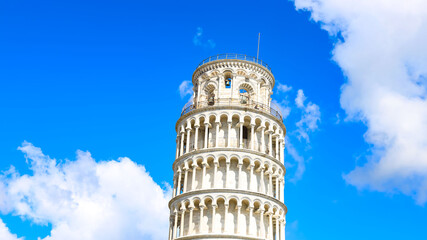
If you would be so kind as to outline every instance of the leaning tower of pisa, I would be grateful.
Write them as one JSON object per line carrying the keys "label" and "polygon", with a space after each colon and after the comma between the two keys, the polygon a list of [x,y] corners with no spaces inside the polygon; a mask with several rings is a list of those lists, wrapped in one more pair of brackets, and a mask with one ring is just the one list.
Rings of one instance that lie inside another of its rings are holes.
{"label": "leaning tower of pisa", "polygon": [[259,59],[239,54],[223,54],[208,58],[200,63],[193,75],[192,80],[194,93],[192,101],[185,106],[176,124],[177,138],[176,158],[173,164],[174,176],[173,197],[169,203],[170,213],[170,225],[169,240],[178,239],[260,239],[285,240],[286,208],[284,201],[284,176],[286,171],[284,165],[284,138],[286,131],[280,111],[270,102],[275,80],[270,67]]}

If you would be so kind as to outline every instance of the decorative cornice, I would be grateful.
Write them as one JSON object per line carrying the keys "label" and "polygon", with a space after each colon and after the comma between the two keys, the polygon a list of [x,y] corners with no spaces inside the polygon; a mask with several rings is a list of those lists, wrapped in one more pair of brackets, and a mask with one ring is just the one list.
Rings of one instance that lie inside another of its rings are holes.
{"label": "decorative cornice", "polygon": [[262,240],[266,238],[261,238],[248,236],[233,234],[220,234],[212,233],[210,234],[195,234],[187,236],[182,237],[178,237],[175,239],[179,240],[198,239],[216,239],[221,238],[232,239],[236,239],[255,240]]}
{"label": "decorative cornice", "polygon": [[204,153],[223,152],[231,152],[233,153],[240,152],[253,154],[258,156],[266,158],[272,161],[281,167],[284,173],[285,176],[286,172],[286,168],[283,163],[267,154],[252,150],[248,149],[240,148],[218,148],[212,147],[214,148],[201,149],[195,150],[191,152],[183,154],[176,159],[173,164],[172,167],[173,171],[175,169],[175,165],[184,160],[190,158],[195,155]]}
{"label": "decorative cornice", "polygon": [[286,134],[286,128],[283,122],[281,121],[277,118],[272,115],[265,112],[261,110],[257,110],[253,108],[243,106],[233,105],[230,105],[226,106],[210,106],[193,110],[181,116],[177,121],[175,127],[176,132],[177,128],[181,121],[194,114],[195,114],[207,111],[224,110],[222,109],[233,110],[238,110],[246,112],[251,112],[257,114],[263,115],[263,116],[273,120],[274,121],[282,127],[284,131],[284,137]]}
{"label": "decorative cornice", "polygon": [[249,61],[234,59],[222,59],[220,60],[216,60],[202,65],[197,68],[194,72],[192,78],[193,85],[195,85],[195,80],[201,75],[206,72],[214,69],[227,67],[247,69],[247,70],[255,72],[259,74],[264,78],[270,82],[272,88],[274,87],[275,83],[275,79],[272,73],[269,71],[264,67],[256,63]]}
{"label": "decorative cornice", "polygon": [[196,196],[201,194],[220,193],[235,193],[245,195],[249,195],[266,199],[275,203],[279,205],[285,210],[285,215],[287,212],[287,207],[284,203],[277,199],[268,195],[257,192],[250,191],[246,190],[230,189],[224,188],[216,189],[218,188],[214,188],[210,189],[206,189],[190,191],[181,194],[174,197],[169,201],[168,205],[169,209],[173,203],[187,197],[194,195]]}

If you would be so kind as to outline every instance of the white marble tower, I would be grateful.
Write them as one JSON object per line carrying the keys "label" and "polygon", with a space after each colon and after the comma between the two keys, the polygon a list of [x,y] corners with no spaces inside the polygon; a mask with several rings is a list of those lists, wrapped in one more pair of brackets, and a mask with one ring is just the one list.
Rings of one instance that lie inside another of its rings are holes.
{"label": "white marble tower", "polygon": [[170,221],[169,240],[178,239],[260,239],[285,240],[285,217],[287,209],[284,203],[284,176],[286,171],[284,165],[284,138],[286,131],[279,108],[274,107],[271,102],[271,95],[275,80],[268,65],[255,58],[239,54],[223,54],[208,58],[201,63],[194,72],[192,79],[194,93],[193,101],[184,106],[181,116],[176,123],[177,139],[176,158],[173,164],[174,176],[173,199],[169,202],[170,212]]}

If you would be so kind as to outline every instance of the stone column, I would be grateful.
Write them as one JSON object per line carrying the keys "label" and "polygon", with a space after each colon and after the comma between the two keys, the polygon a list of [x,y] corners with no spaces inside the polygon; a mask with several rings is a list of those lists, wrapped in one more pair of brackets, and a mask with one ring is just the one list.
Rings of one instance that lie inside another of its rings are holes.
{"label": "stone column", "polygon": [[251,150],[255,150],[255,146],[254,145],[255,139],[254,132],[255,124],[251,124]]}
{"label": "stone column", "polygon": [[183,237],[184,235],[183,236],[184,232],[184,222],[185,212],[186,210],[184,206],[181,209],[181,217],[180,232],[180,237]]}
{"label": "stone column", "polygon": [[265,238],[265,233],[264,218],[264,211],[266,211],[262,208],[261,207],[259,211],[260,215],[260,236],[258,237]]}
{"label": "stone column", "polygon": [[179,139],[179,135],[178,133],[176,140],[176,160],[179,156],[179,141],[180,143]]}
{"label": "stone column", "polygon": [[217,183],[216,183],[217,181],[216,180],[218,167],[219,163],[218,162],[214,162],[214,174],[212,182],[213,180],[213,188],[216,188]]}
{"label": "stone column", "polygon": [[224,204],[225,209],[224,214],[224,228],[223,232],[225,233],[229,232],[227,230],[227,218],[229,205],[228,204]]}
{"label": "stone column", "polygon": [[273,196],[273,188],[272,190],[273,186],[272,177],[273,172],[270,170],[268,171],[269,179],[268,194],[268,195]]}
{"label": "stone column", "polygon": [[191,128],[187,128],[187,140],[185,153],[188,153],[190,149],[190,140]]}
{"label": "stone column", "polygon": [[173,238],[172,233],[173,235],[172,230],[173,222],[172,217],[170,217],[169,226],[169,233],[168,240],[172,240],[172,236]]}
{"label": "stone column", "polygon": [[264,194],[265,194],[265,190],[264,175],[264,168],[262,165],[260,173],[261,174],[260,177],[260,186],[259,191]]}
{"label": "stone column", "polygon": [[198,137],[199,129],[199,125],[196,125],[195,128],[195,137],[194,150],[198,150]]}
{"label": "stone column", "polygon": [[242,148],[243,148],[243,126],[244,122],[240,122],[239,125],[240,123],[239,139],[239,147]]}
{"label": "stone column", "polygon": [[173,196],[174,198],[177,194],[176,195],[177,187],[177,178],[176,180],[177,176],[175,176],[173,182]]}
{"label": "stone column", "polygon": [[181,157],[184,153],[184,136],[185,132],[183,130],[181,133],[181,137],[180,141],[181,139],[180,150],[180,155]]}
{"label": "stone column", "polygon": [[225,177],[225,181],[224,188],[228,188],[228,177],[230,166],[230,162],[226,162],[226,168]]}
{"label": "stone column", "polygon": [[284,145],[285,147],[284,143],[284,139],[281,139],[280,148],[280,159],[281,163],[284,163]]}
{"label": "stone column", "polygon": [[192,234],[193,226],[193,214],[194,206],[190,206],[189,209],[189,228],[187,234],[188,235]]}
{"label": "stone column", "polygon": [[269,217],[269,238],[272,240],[274,239],[273,230],[273,222],[272,220],[273,212],[270,212]]}
{"label": "stone column", "polygon": [[206,207],[205,205],[199,204],[200,215],[199,220],[199,232],[198,232],[199,234],[203,232],[203,225],[202,227],[203,220],[203,216],[204,210]]}
{"label": "stone column", "polygon": [[207,123],[205,123],[205,132],[204,147],[205,149],[208,148],[208,134],[209,124]]}
{"label": "stone column", "polygon": [[281,237],[280,240],[285,240],[285,230],[286,220],[284,219],[283,218],[281,222],[280,220],[281,226],[281,235],[280,233]]}
{"label": "stone column", "polygon": [[272,144],[272,131],[269,131],[268,135],[269,133],[269,147],[268,145],[269,149],[269,155],[273,157]]}
{"label": "stone column", "polygon": [[277,160],[281,161],[280,160],[280,157],[279,152],[280,152],[279,148],[280,150],[279,141],[279,135],[276,135],[276,139],[275,137],[276,142],[276,146],[275,150],[276,156],[275,156]]}
{"label": "stone column", "polygon": [[242,182],[241,178],[241,174],[242,166],[243,165],[242,163],[238,163],[238,178],[237,185],[237,189],[241,189],[241,180]]}
{"label": "stone column", "polygon": [[227,138],[227,147],[230,148],[231,146],[230,139],[231,139],[230,137],[232,122],[228,122]]}
{"label": "stone column", "polygon": [[236,234],[240,234],[240,226],[239,228],[240,221],[241,209],[241,205],[237,205],[236,207],[237,213],[236,225],[235,229],[236,233],[235,231]]}
{"label": "stone column", "polygon": [[261,152],[264,153],[265,153],[266,149],[265,148],[265,130],[264,132],[265,127],[263,125],[261,128]]}
{"label": "stone column", "polygon": [[178,236],[177,237],[177,232],[178,216],[178,212],[175,208],[174,213],[175,213],[174,218],[174,222],[173,235],[173,239],[177,238]]}
{"label": "stone column", "polygon": [[205,180],[206,178],[206,168],[208,164],[207,162],[203,162],[202,164],[203,168],[202,173],[202,182],[201,189],[204,189],[206,186]]}
{"label": "stone column", "polygon": [[251,190],[249,191],[253,190],[253,183],[254,175],[253,170],[254,166],[252,162],[250,166],[249,165],[250,169],[250,180],[248,190]]}
{"label": "stone column", "polygon": [[197,163],[193,162],[192,167],[192,179],[191,186],[191,190],[196,190],[195,185],[196,174],[197,168],[198,167]]}
{"label": "stone column", "polygon": [[276,196],[275,196],[278,200],[279,198],[279,175],[276,175],[276,187],[275,191],[276,189],[275,193],[276,191]]}
{"label": "stone column", "polygon": [[253,219],[253,211],[254,207],[252,206],[247,207],[249,208],[249,222],[248,231],[249,229],[248,235],[253,235],[253,226],[252,226],[253,221],[252,217]]}
{"label": "stone column", "polygon": [[215,142],[215,147],[219,147],[219,132],[220,122],[218,122],[216,123],[216,127]]}
{"label": "stone column", "polygon": [[283,203],[284,199],[284,178],[281,178],[280,181],[280,201],[282,201]]}
{"label": "stone column", "polygon": [[176,195],[180,195],[181,193],[181,169],[179,168],[177,172],[178,172],[178,178],[177,191]]}
{"label": "stone column", "polygon": [[183,186],[184,184],[183,189],[183,193],[186,193],[187,191],[187,184],[188,174],[188,170],[189,170],[187,166],[185,166],[184,169],[184,181]]}
{"label": "stone column", "polygon": [[276,239],[280,239],[280,227],[279,216],[276,216]]}
{"label": "stone column", "polygon": [[215,204],[212,204],[212,233],[216,232],[215,231],[215,222],[216,208],[219,207]]}

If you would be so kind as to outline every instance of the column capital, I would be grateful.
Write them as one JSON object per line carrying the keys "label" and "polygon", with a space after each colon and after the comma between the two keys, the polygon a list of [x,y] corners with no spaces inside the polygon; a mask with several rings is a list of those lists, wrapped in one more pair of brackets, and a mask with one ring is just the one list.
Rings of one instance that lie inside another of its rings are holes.
{"label": "column capital", "polygon": [[257,211],[257,212],[264,213],[265,210],[264,207],[261,206]]}

